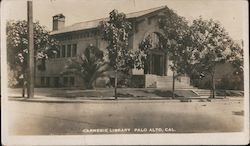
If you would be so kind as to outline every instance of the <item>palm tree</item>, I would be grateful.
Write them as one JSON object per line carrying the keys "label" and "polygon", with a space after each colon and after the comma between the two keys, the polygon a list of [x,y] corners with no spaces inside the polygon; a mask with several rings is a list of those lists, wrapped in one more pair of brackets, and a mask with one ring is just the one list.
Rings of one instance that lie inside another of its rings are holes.
{"label": "palm tree", "polygon": [[89,45],[84,51],[82,55],[75,59],[71,59],[66,67],[66,71],[62,72],[63,75],[68,74],[74,74],[80,76],[83,80],[86,88],[89,89],[93,89],[93,84],[96,80],[98,78],[102,76],[108,69],[108,64],[104,59],[103,51],[100,50],[96,47],[92,45]]}

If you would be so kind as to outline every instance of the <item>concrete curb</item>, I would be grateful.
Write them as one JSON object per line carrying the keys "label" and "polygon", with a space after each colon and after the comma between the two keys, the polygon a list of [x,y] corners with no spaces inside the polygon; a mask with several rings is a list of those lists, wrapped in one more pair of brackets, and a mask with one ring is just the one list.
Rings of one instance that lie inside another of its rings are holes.
{"label": "concrete curb", "polygon": [[134,99],[119,99],[118,97],[118,100],[110,99],[93,99],[75,100],[76,99],[68,100],[63,100],[45,99],[34,99],[16,98],[9,98],[10,101],[30,102],[48,103],[147,103],[152,102],[156,103],[169,102],[180,102],[179,100],[175,100],[157,99],[140,99],[142,100]]}
{"label": "concrete curb", "polygon": [[[138,99],[131,97],[121,97],[117,99],[119,100],[115,100],[114,97],[102,97],[104,98],[97,97],[95,98],[91,97],[91,99],[86,97],[87,98],[79,99],[67,99],[59,97],[50,97],[36,96],[35,98],[31,99],[23,98],[19,96],[9,96],[8,100],[13,101],[30,102],[49,103],[136,103],[134,102],[139,103],[155,103],[170,102],[168,103],[177,102],[182,102],[181,99],[183,99],[183,98],[179,99],[171,99],[159,97],[150,97],[152,98],[147,97],[139,99],[137,98]],[[214,102],[227,101],[231,100],[232,99],[226,98],[224,98],[210,99],[210,101],[206,98],[193,98],[189,97],[191,98],[186,98],[184,99],[192,100],[192,102]],[[241,98],[237,99],[240,100]]]}

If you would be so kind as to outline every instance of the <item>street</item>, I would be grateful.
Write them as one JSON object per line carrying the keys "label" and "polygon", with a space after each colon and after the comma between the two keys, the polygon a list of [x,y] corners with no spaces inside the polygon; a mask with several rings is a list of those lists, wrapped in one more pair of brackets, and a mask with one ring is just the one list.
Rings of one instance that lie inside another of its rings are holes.
{"label": "street", "polygon": [[127,134],[132,133],[187,133],[199,132],[203,133],[210,132],[238,132],[242,130],[244,118],[243,113],[243,97],[239,100],[229,101],[201,102],[175,102],[159,100],[160,101],[141,101],[137,100],[133,101],[116,101],[112,100],[107,102],[98,101],[94,102],[78,103],[48,103],[30,102],[8,101],[8,113],[9,133],[15,135],[80,135],[82,134],[123,133]]}

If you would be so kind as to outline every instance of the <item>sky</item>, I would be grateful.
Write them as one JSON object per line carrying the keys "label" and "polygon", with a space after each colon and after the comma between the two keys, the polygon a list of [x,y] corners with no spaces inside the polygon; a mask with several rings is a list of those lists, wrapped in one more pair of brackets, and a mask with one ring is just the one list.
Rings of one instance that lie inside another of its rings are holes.
{"label": "sky", "polygon": [[[248,21],[247,10],[247,4],[248,4],[246,0],[33,0],[33,10],[34,20],[40,22],[40,24],[45,25],[49,31],[52,29],[52,16],[61,13],[65,15],[66,19],[65,26],[70,25],[76,23],[100,18],[107,17],[111,10],[116,9],[121,12],[128,13],[152,8],[166,5],[169,8],[175,11],[179,15],[185,17],[190,23],[195,19],[199,18],[200,15],[205,19],[213,19],[219,21],[233,39],[238,40],[243,39],[243,35],[246,31],[245,29]],[[20,20],[27,19],[27,0],[3,0],[2,7],[2,13],[4,18],[8,20]]]}

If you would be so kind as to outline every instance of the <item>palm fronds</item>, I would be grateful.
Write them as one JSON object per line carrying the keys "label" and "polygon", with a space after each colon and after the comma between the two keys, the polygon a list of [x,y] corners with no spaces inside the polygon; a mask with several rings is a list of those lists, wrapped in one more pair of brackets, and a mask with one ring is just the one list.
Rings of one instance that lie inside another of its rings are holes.
{"label": "palm fronds", "polygon": [[85,87],[89,89],[93,88],[93,84],[96,80],[97,79],[102,76],[104,72],[106,72],[109,68],[108,63],[104,61],[103,56],[103,52],[96,47],[92,46],[88,46],[84,51],[84,53],[80,56],[77,57],[79,58],[69,60],[69,61],[66,67],[65,66],[65,71],[60,74],[64,75],[68,75],[71,74],[79,76],[83,79]]}

